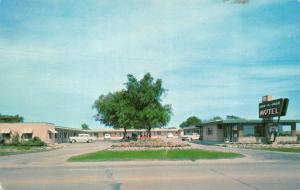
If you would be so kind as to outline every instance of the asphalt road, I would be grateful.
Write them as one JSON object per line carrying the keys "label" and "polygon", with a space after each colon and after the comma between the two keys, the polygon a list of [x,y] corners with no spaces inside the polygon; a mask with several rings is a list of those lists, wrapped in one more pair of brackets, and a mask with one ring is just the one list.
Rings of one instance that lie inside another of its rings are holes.
{"label": "asphalt road", "polygon": [[[282,153],[246,150],[239,150],[247,155],[246,157],[226,160],[212,160],[184,161],[140,161],[118,162],[84,163],[67,163],[65,161],[69,156],[86,152],[102,149],[109,147],[112,143],[102,142],[93,144],[81,144],[69,145],[65,148],[48,152],[20,155],[0,157],[0,190],[18,190],[22,189],[31,190],[55,190],[70,189],[74,190],[79,189],[91,190],[98,189],[119,190],[166,189],[184,190],[203,189],[240,189],[244,190],[251,189],[270,189],[275,190],[277,189],[300,190],[300,159],[298,159],[299,154]],[[222,149],[227,151],[230,149],[211,146],[193,145],[194,147],[209,149]],[[270,157],[279,159],[269,159]]]}

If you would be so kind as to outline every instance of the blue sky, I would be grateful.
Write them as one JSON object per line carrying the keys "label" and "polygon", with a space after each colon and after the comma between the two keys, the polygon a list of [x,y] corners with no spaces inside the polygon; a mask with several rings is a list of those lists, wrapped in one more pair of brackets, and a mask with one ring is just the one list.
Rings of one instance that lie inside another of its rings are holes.
{"label": "blue sky", "polygon": [[91,106],[100,94],[106,94],[123,88],[128,73],[141,77],[148,71],[155,77],[163,79],[163,86],[169,90],[163,102],[172,104],[173,115],[168,127],[178,126],[187,116],[195,115],[203,119],[207,119],[217,115],[224,117],[228,115],[236,115],[247,118],[258,118],[258,105],[262,95],[270,94],[277,98],[286,96],[291,100],[286,118],[299,118],[300,96],[300,6],[299,0],[249,0],[245,5],[235,0],[189,0],[121,1],[95,0],[83,1],[61,0],[43,1],[34,0],[28,1],[0,0],[0,114],[19,114],[25,117],[25,121],[45,121],[68,127],[79,127],[83,122],[95,128],[104,126],[92,120],[95,112]]}

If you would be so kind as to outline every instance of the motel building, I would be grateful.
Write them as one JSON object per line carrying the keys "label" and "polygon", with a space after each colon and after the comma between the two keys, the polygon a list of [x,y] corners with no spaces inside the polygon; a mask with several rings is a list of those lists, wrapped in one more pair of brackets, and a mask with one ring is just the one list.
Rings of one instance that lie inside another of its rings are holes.
{"label": "motel building", "polygon": [[[174,138],[180,138],[184,135],[190,135],[197,132],[200,136],[199,140],[205,143],[264,143],[272,141],[272,134],[275,130],[277,134],[276,142],[297,142],[297,137],[296,124],[300,122],[300,120],[280,120],[278,123],[277,120],[265,122],[264,120],[234,119],[227,117],[227,119],[207,122],[203,122],[201,125],[189,127],[183,129],[173,128],[155,128],[151,130],[151,134],[152,138],[165,138],[169,137]],[[26,140],[38,137],[47,144],[64,143],[68,142],[69,137],[74,136],[78,136],[78,134],[88,134],[95,137],[99,140],[103,140],[105,134],[109,134],[112,140],[119,140],[123,138],[124,133],[124,129],[103,129],[85,130],[60,126],[56,126],[52,123],[42,123],[37,122],[33,123],[0,123],[0,139],[4,139],[7,141],[11,140],[14,135],[18,134],[21,141],[22,140]],[[142,129],[127,129],[127,136],[131,137],[132,135],[136,135],[138,137],[146,135],[146,130]]]}
{"label": "motel building", "polygon": [[[109,134],[112,140],[119,140],[123,138],[124,133],[124,129],[105,129],[89,130],[85,130],[74,128],[64,127],[60,126],[56,126],[52,123],[34,122],[30,123],[0,123],[0,140],[3,139],[10,142],[14,135],[18,135],[20,140],[24,140],[25,141],[31,139],[35,137],[39,137],[43,141],[49,145],[57,143],[67,143],[69,138],[70,137],[77,136],[80,134],[89,134],[90,136],[94,136],[98,140],[103,140],[105,134]],[[176,138],[180,137],[182,129],[172,128],[155,128],[151,130],[151,138],[165,138],[169,137]],[[142,129],[127,129],[127,136],[130,137],[134,135],[138,137],[146,135],[146,130]]]}
{"label": "motel building", "polygon": [[277,120],[265,122],[262,120],[232,119],[228,116],[227,119],[207,122],[202,123],[202,124],[197,126],[189,127],[183,129],[184,135],[188,135],[194,133],[198,133],[200,136],[200,140],[204,143],[266,143],[274,139],[274,132],[276,131],[277,135],[276,138],[276,142],[297,142],[297,138],[296,123],[300,123],[300,120],[280,120],[278,123]]}
{"label": "motel building", "polygon": [[297,138],[296,124],[300,122],[300,120],[283,120],[279,118],[286,115],[289,102],[289,98],[285,98],[273,99],[271,95],[267,95],[262,97],[262,101],[258,106],[259,110],[258,114],[260,119],[248,120],[250,119],[241,119],[231,116],[227,116],[226,120],[220,120],[205,122],[197,126],[191,127],[184,129],[184,134],[190,134],[196,131],[200,136],[200,140],[204,142],[239,143],[267,143],[271,142],[288,143],[296,143],[298,139]]}

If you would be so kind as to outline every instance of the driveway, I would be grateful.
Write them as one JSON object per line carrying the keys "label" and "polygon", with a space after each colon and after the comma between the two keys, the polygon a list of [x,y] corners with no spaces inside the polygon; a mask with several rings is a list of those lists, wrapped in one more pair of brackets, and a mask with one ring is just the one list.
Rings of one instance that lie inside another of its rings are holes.
{"label": "driveway", "polygon": [[6,156],[0,156],[0,168],[3,167],[15,167],[38,166],[52,166],[63,165],[68,158],[72,156],[105,149],[109,147],[113,144],[113,142],[107,141],[100,141],[102,142],[88,143],[78,143],[72,144],[68,143],[64,144],[61,144],[62,148],[44,152],[38,152],[34,153],[22,154]]}

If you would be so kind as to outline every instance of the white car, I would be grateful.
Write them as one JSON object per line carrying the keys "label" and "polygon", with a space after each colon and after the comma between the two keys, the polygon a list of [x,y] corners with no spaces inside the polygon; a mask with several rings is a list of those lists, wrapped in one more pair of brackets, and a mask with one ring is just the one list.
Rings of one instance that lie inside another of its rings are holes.
{"label": "white car", "polygon": [[104,135],[104,140],[108,140],[111,139],[111,135],[107,133]]}
{"label": "white car", "polygon": [[190,135],[186,135],[182,136],[182,140],[192,141],[193,140],[199,140],[200,139],[200,135],[197,133],[193,133]]}
{"label": "white car", "polygon": [[78,136],[74,137],[69,137],[69,142],[73,143],[78,142],[82,142],[91,143],[95,141],[96,139],[96,137],[93,137],[88,134],[79,134]]}

